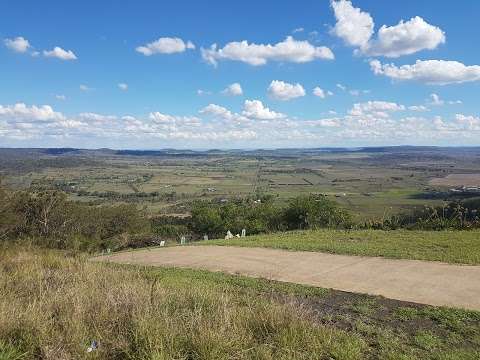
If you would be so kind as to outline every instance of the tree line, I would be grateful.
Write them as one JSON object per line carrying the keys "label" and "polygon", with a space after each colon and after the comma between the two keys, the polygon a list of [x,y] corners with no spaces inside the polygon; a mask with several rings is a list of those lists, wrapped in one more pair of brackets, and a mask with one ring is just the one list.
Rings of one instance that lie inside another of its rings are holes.
{"label": "tree line", "polygon": [[290,199],[286,204],[280,205],[270,197],[266,196],[260,199],[232,199],[226,202],[211,200],[198,200],[190,204],[189,215],[184,217],[162,216],[148,216],[144,210],[140,210],[133,204],[101,205],[70,201],[64,192],[51,190],[35,191],[8,191],[0,186],[0,242],[26,241],[42,246],[63,249],[73,249],[85,251],[96,251],[109,248],[116,249],[154,245],[163,240],[171,240],[178,241],[182,235],[192,240],[202,239],[206,235],[210,239],[224,237],[227,231],[237,234],[246,228],[248,235],[304,229],[330,228],[339,229],[422,229],[427,230],[466,229],[480,229],[479,211],[480,207],[480,199],[472,199],[461,202],[454,202],[442,207],[426,207],[407,213],[361,223],[355,222],[350,212],[339,206],[336,202],[319,195],[304,195]]}

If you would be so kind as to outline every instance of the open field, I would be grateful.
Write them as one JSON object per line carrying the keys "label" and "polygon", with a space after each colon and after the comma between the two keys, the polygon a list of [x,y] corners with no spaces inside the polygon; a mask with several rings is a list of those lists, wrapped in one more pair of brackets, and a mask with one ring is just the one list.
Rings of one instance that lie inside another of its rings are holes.
{"label": "open field", "polygon": [[[114,359],[323,359],[350,360],[377,359],[406,360],[423,359],[456,360],[474,360],[480,357],[480,312],[419,305],[376,297],[202,271],[118,266],[88,262],[83,256],[45,250],[13,248],[0,251],[0,359],[67,359],[71,358]],[[86,350],[93,339],[99,342],[99,349],[87,355]]]}
{"label": "open field", "polygon": [[245,237],[226,240],[211,240],[198,242],[202,245],[215,245],[249,247],[261,247],[301,251],[314,251],[349,255],[372,256],[378,256],[396,259],[408,259],[438,261],[452,263],[480,265],[480,231],[421,231],[399,230],[390,231],[372,230],[311,230],[309,231],[298,231]]}
{"label": "open field", "polygon": [[352,211],[357,219],[380,218],[427,205],[438,205],[461,194],[444,194],[445,186],[451,179],[455,179],[455,185],[468,185],[480,175],[480,148],[440,148],[392,147],[394,148],[275,150],[240,151],[206,151],[202,152],[166,150],[162,151],[128,151],[60,149],[53,150],[17,149],[0,149],[0,173],[6,185],[16,189],[35,188],[53,188],[67,191],[72,199],[99,203],[134,202],[153,213],[184,213],[188,203],[196,199],[228,199],[234,197],[256,197],[262,195],[272,195],[279,203],[297,195],[314,193],[326,195]]}
{"label": "open field", "polygon": [[471,186],[480,187],[480,174],[451,174],[443,178],[439,178],[433,179],[430,182],[431,185],[442,186],[452,186],[456,187],[467,186],[465,187]]}
{"label": "open field", "polygon": [[291,251],[273,249],[224,246],[177,246],[175,247],[150,249],[146,248],[131,252],[121,252],[97,257],[92,260],[125,264],[202,269],[229,273],[316,286],[352,292],[379,295],[392,299],[441,306],[449,306],[480,311],[480,266],[451,265],[443,263],[413,260],[397,260],[374,257],[364,257],[328,254],[315,252]]}

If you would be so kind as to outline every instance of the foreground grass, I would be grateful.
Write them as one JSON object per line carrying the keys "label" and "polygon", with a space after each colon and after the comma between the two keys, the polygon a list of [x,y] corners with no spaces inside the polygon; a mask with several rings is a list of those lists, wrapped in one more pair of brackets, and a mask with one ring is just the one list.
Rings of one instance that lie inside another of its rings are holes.
{"label": "foreground grass", "polygon": [[399,230],[391,231],[369,230],[313,230],[311,231],[299,231],[235,238],[228,240],[216,240],[202,241],[197,244],[204,245],[224,245],[250,247],[262,247],[302,251],[314,251],[352,255],[373,256],[378,256],[401,259],[413,259],[480,265],[480,231],[417,231]]}
{"label": "foreground grass", "polygon": [[[88,262],[84,256],[34,249],[0,249],[0,359],[196,359],[412,359],[478,359],[480,355],[480,313],[476,312],[421,306],[361,295],[356,295],[303,286],[194,270],[141,268]],[[92,340],[98,341],[99,349],[88,354],[86,350]]]}

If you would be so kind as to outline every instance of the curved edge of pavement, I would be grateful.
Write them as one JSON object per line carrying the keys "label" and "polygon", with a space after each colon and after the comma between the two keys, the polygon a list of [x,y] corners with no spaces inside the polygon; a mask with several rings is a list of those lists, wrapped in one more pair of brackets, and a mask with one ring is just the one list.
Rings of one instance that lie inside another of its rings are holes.
{"label": "curved edge of pavement", "polygon": [[276,249],[217,246],[178,246],[172,247],[138,250],[94,257],[91,261],[111,262],[135,265],[192,268],[250,276],[352,292],[379,295],[393,299],[439,306],[446,306],[476,310],[480,310],[480,266],[460,265],[414,260],[401,260],[376,257],[353,256],[301,251],[296,252]]}

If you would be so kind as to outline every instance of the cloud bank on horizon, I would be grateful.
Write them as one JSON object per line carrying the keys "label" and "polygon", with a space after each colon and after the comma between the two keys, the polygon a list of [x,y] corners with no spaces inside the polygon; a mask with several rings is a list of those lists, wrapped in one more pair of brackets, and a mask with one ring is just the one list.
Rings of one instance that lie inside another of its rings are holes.
{"label": "cloud bank on horizon", "polygon": [[[167,29],[153,25],[136,14],[138,23],[122,24],[125,28],[142,27],[126,39],[122,36],[97,34],[98,42],[92,40],[93,29],[84,36],[67,27],[62,34],[44,39],[30,28],[12,20],[0,54],[5,61],[2,66],[7,79],[0,87],[0,146],[53,146],[139,148],[285,147],[394,145],[398,144],[433,145],[480,145],[480,111],[474,95],[480,84],[480,65],[470,59],[479,59],[480,50],[470,46],[462,34],[473,34],[469,25],[476,21],[471,8],[454,7],[469,19],[461,32],[445,6],[422,8],[413,14],[416,2],[412,0],[411,5],[370,3],[368,10],[362,6],[363,1],[333,0],[318,6],[318,12],[278,10],[278,22],[270,21],[267,29],[255,38],[248,38],[264,23],[251,20],[251,28],[234,27],[236,19],[226,19],[233,29],[221,24],[222,33],[218,33],[214,22],[202,32],[195,28],[185,29],[171,22]],[[288,33],[282,28],[294,17],[297,22]],[[219,12],[229,12],[229,4],[223,4]],[[390,9],[399,6],[398,14]]]}

